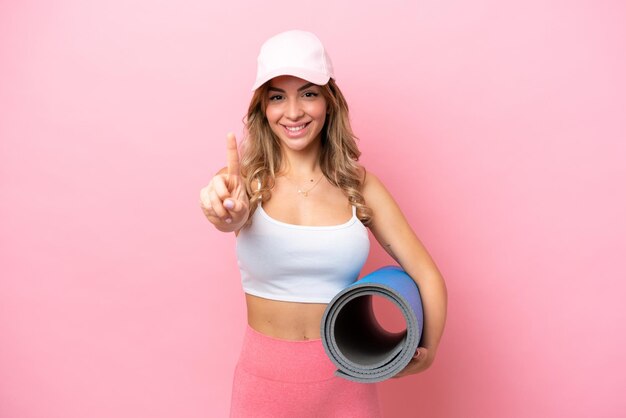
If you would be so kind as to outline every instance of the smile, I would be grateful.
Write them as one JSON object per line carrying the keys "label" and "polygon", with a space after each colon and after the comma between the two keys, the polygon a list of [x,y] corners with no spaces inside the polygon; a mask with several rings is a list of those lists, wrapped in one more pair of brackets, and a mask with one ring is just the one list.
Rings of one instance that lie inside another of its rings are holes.
{"label": "smile", "polygon": [[282,125],[285,129],[288,135],[291,137],[299,136],[300,134],[304,133],[306,128],[310,123],[311,122],[309,122],[296,126],[290,126]]}

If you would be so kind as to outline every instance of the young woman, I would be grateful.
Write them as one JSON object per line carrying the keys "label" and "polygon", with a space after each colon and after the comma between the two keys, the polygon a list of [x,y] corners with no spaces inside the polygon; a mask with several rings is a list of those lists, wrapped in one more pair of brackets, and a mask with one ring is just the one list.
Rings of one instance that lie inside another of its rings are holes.
{"label": "young woman", "polygon": [[289,31],[278,34],[264,43],[258,58],[257,79],[245,122],[247,132],[240,161],[234,134],[227,135],[227,164],[201,192],[201,206],[207,218],[219,231],[236,233],[238,263],[245,292],[249,324],[234,378],[231,411],[232,417],[380,417],[376,385],[351,382],[333,375],[335,368],[325,354],[320,336],[321,319],[327,304],[339,291],[356,280],[369,252],[368,228],[379,243],[416,282],[421,292],[425,317],[424,334],[413,360],[398,376],[414,374],[426,369],[433,363],[445,323],[447,297],[444,281],[435,264],[413,231],[393,198],[378,178],[358,163],[360,153],[350,126],[347,103],[334,80],[332,64],[321,42],[311,32]]}

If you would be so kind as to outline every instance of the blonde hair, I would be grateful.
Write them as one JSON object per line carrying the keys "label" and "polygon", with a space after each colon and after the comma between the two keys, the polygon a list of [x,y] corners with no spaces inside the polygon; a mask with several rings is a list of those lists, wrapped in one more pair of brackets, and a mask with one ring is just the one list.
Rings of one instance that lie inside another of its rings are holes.
{"label": "blonde hair", "polygon": [[[371,209],[365,205],[365,201],[360,191],[364,179],[360,178],[358,159],[361,154],[356,143],[357,139],[350,126],[348,105],[343,95],[332,78],[320,89],[327,103],[327,116],[322,132],[322,140],[320,158],[320,167],[324,175],[331,184],[340,188],[356,208],[357,216],[365,225],[370,225],[372,213]],[[275,185],[276,172],[282,167],[282,156],[279,140],[271,129],[265,115],[265,110],[269,102],[268,91],[270,82],[267,82],[255,90],[244,121],[247,133],[244,140],[241,161],[241,172],[250,202],[250,215],[245,226],[251,223],[252,216],[259,203],[259,197],[263,203],[271,198],[271,189]],[[258,179],[262,185],[258,189]]]}

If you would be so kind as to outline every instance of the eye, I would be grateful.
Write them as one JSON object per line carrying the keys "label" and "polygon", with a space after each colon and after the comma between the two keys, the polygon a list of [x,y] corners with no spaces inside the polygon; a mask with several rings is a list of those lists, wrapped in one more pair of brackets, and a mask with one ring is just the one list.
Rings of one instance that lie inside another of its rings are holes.
{"label": "eye", "polygon": [[277,101],[282,99],[284,97],[281,95],[273,95],[269,97],[269,100],[272,101]]}
{"label": "eye", "polygon": [[305,92],[304,95],[304,97],[310,98],[317,97],[318,95],[318,93],[312,92]]}

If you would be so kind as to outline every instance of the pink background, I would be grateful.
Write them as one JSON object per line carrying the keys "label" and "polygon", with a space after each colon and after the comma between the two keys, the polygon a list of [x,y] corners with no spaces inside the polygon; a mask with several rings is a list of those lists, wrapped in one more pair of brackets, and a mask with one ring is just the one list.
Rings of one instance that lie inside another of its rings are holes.
{"label": "pink background", "polygon": [[[623,417],[626,379],[624,331],[626,175],[626,8],[621,1],[407,1],[403,2],[319,1],[306,5],[289,1],[184,2],[136,0],[66,1],[4,1],[0,3],[0,410],[1,418],[222,417],[227,414],[232,373],[244,329],[245,311],[234,251],[234,236],[215,232],[198,209],[198,192],[225,162],[225,134],[232,130],[241,138],[243,116],[250,98],[258,48],[265,38],[284,29],[300,28],[315,31],[326,44],[336,66],[337,81],[348,98],[365,165],[386,183],[442,271],[449,289],[449,319],[435,365],[422,375],[386,382],[380,388],[386,417]],[[364,272],[392,262],[376,244]]]}

